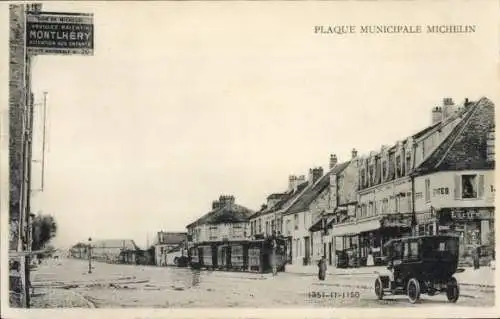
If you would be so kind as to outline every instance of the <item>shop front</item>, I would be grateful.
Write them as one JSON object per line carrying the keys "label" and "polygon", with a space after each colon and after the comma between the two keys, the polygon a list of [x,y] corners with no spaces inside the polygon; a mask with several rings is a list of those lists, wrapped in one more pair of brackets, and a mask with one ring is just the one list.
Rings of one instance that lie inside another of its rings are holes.
{"label": "shop front", "polygon": [[443,208],[438,211],[436,221],[438,234],[450,234],[457,235],[460,239],[460,257],[465,257],[470,256],[475,248],[491,244],[489,238],[490,234],[494,229],[494,207],[486,207],[484,208]]}
{"label": "shop front", "polygon": [[332,230],[336,252],[336,261],[335,265],[340,268],[367,266],[374,266],[384,264],[383,252],[382,248],[385,243],[391,239],[411,235],[411,216],[399,214],[389,214],[368,220],[335,226]]}

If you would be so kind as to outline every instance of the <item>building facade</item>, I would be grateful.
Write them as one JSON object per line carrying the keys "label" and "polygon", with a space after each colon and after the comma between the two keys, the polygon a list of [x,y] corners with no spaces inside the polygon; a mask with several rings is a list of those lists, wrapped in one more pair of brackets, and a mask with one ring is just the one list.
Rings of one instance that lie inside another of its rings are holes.
{"label": "building facade", "polygon": [[290,175],[289,178],[288,188],[286,192],[272,194],[268,196],[266,204],[257,212],[251,216],[250,223],[250,234],[252,239],[265,238],[274,235],[282,236],[286,238],[287,242],[286,250],[287,262],[292,262],[292,221],[289,219],[285,219],[284,213],[297,198],[306,188],[309,184],[304,175],[298,176],[294,175]]}
{"label": "building facade", "polygon": [[154,243],[153,242],[155,256],[154,258],[156,266],[165,266],[169,265],[167,256],[171,252],[179,248],[184,248],[187,244],[187,232],[167,232],[161,231],[157,233]]}
{"label": "building facade", "polygon": [[332,169],[329,175],[329,204],[326,215],[322,214],[321,218],[309,229],[314,233],[315,241],[322,239],[322,254],[326,257],[329,264],[332,265],[336,263],[336,257],[339,247],[345,246],[341,240],[337,240],[333,230],[334,225],[347,223],[355,220],[356,215],[358,180],[358,172],[359,174],[357,151],[353,148],[351,160],[336,166],[337,160],[335,156],[330,166]]}
{"label": "building facade", "polygon": [[136,253],[139,249],[133,240],[129,239],[109,239],[107,240],[101,240],[93,241],[91,245],[91,253],[92,259],[110,263],[124,263],[135,264]]}
{"label": "building facade", "polygon": [[249,220],[254,211],[235,203],[235,197],[231,195],[221,195],[220,198],[212,203],[212,210],[194,222],[186,226],[188,237],[188,244],[210,243],[211,242],[246,240],[249,236]]}
{"label": "building facade", "polygon": [[476,103],[469,104],[460,123],[454,129],[443,142],[413,173],[415,198],[415,213],[418,225],[415,231],[419,234],[428,234],[451,233],[460,236],[460,254],[462,258],[470,255],[472,250],[477,247],[491,244],[489,237],[494,228],[495,171],[494,144],[495,121],[494,106],[490,100],[483,98]]}
{"label": "building facade", "polygon": [[285,236],[289,237],[288,246],[292,264],[311,264],[314,255],[313,235],[309,230],[312,225],[320,215],[328,206],[329,197],[328,192],[329,177],[324,174],[322,167],[310,168],[307,182],[303,190],[289,203],[288,207],[284,209],[282,214],[285,232]]}
{"label": "building facade", "polygon": [[382,146],[380,150],[358,158],[358,182],[357,201],[355,217],[344,223],[338,223],[332,228],[332,232],[336,239],[336,248],[340,251],[347,266],[362,266],[367,264],[368,256],[373,257],[373,264],[381,263],[383,258],[382,245],[390,239],[411,234],[415,220],[413,212],[414,208],[414,182],[411,174],[417,168],[437,149],[463,119],[471,103],[467,100],[461,105],[456,105],[450,98],[444,98],[442,106],[433,108],[431,115],[431,125],[420,131],[390,146]]}

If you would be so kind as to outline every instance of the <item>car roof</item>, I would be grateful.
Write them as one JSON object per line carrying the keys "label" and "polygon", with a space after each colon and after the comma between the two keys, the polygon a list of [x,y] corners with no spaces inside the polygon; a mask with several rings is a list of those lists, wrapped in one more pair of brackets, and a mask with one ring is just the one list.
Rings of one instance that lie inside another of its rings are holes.
{"label": "car roof", "polygon": [[385,243],[384,246],[388,246],[395,242],[399,242],[406,241],[412,239],[437,239],[435,240],[444,239],[457,238],[458,240],[458,236],[452,235],[423,235],[419,236],[409,236],[398,238],[392,239]]}

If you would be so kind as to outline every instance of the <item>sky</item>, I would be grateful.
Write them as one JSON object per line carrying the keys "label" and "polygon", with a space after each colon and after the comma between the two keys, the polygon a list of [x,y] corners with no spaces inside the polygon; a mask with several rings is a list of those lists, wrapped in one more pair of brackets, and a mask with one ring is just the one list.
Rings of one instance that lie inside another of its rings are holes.
{"label": "sky", "polygon": [[[346,3],[249,2],[245,3],[149,2],[45,3],[44,11],[94,12],[95,47],[94,56],[36,56],[33,71],[33,87],[37,103],[42,101],[42,92],[47,91],[47,124],[44,191],[33,194],[33,210],[53,215],[59,227],[54,243],[63,248],[88,239],[129,238],[144,248],[158,230],[185,231],[185,226],[210,210],[211,202],[222,194],[234,195],[238,204],[257,210],[270,193],[285,191],[290,174],[307,175],[309,168],[320,166],[327,168],[330,154],[337,154],[339,161],[349,160],[354,147],[361,155],[394,143],[430,125],[432,107],[439,105],[443,97],[452,97],[456,102],[486,96],[497,102],[498,80],[497,67],[498,39],[495,35],[497,10],[485,1],[449,6],[445,2],[420,6],[412,2],[386,3],[384,7],[370,2]],[[477,24],[477,32],[470,34],[370,35],[331,35],[313,34],[314,25],[402,24]],[[42,120],[38,111],[35,134],[34,160],[42,158]],[[36,162],[33,167],[33,189],[40,188],[41,165]]]}

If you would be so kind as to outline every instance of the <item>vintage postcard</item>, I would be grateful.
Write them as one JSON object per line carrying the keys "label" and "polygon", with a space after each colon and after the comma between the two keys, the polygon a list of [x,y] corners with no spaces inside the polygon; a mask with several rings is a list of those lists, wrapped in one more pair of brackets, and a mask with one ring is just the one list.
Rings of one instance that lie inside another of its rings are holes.
{"label": "vintage postcard", "polygon": [[2,6],[2,113],[2,318],[70,317],[278,317],[497,317],[495,237],[495,109],[499,102],[499,1],[187,1],[9,2]]}

